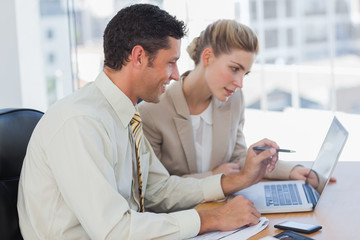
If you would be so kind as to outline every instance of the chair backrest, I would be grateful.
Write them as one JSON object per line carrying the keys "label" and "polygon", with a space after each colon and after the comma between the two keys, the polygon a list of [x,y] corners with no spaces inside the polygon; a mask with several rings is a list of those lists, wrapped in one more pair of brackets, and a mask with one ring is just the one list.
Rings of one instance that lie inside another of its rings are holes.
{"label": "chair backrest", "polygon": [[22,238],[19,228],[17,208],[18,183],[24,157],[25,157],[27,146],[32,133],[36,125],[44,113],[36,110],[21,108],[8,108],[6,109],[0,109],[0,239],[5,240],[13,240],[22,239]]}

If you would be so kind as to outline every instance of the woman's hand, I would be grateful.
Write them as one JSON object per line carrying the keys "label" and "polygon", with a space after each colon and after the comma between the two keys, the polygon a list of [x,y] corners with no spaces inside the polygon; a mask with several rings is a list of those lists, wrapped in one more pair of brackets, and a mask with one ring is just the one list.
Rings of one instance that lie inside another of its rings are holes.
{"label": "woman's hand", "polygon": [[226,175],[228,175],[235,174],[240,172],[240,163],[236,162],[238,163],[232,162],[228,162],[230,163],[225,163],[220,165],[211,171],[213,175],[222,173]]}
{"label": "woman's hand", "polygon": [[[306,181],[306,180],[315,188],[317,188],[319,183],[319,180],[317,174],[313,171],[311,171],[311,169],[298,165],[299,166],[295,166],[290,173],[290,179],[295,180],[302,180]],[[336,182],[336,178],[332,177],[330,178],[330,182]]]}

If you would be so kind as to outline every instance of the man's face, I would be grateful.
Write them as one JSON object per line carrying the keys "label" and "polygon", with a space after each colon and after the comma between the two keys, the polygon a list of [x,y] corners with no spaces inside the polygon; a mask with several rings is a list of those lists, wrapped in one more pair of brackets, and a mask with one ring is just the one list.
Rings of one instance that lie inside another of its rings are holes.
{"label": "man's face", "polygon": [[[147,102],[151,102],[155,103],[159,102],[159,98],[161,94],[165,92],[165,87],[169,84],[171,80],[179,81],[179,73],[177,65],[177,61],[180,56],[180,52],[181,40],[169,37],[170,49],[163,49],[159,50],[156,56],[151,63],[149,61],[147,64],[141,75],[141,82],[139,87],[141,88],[140,94],[140,98]],[[149,60],[147,57],[147,61]]]}

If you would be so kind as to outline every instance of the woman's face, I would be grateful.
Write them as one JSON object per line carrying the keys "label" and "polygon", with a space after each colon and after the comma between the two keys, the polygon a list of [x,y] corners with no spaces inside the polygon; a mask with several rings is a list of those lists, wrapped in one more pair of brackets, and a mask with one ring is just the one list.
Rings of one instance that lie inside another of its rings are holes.
{"label": "woman's face", "polygon": [[226,101],[238,88],[242,88],[243,84],[243,79],[245,75],[249,73],[252,65],[255,59],[255,53],[248,52],[243,50],[232,50],[230,54],[222,54],[216,58],[212,53],[211,58],[210,58],[206,67],[205,74],[205,79],[212,94],[220,101]]}

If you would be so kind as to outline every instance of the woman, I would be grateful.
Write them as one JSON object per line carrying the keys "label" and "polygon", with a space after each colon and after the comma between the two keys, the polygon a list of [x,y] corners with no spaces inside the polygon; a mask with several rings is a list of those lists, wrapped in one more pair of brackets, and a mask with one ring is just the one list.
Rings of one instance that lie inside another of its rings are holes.
{"label": "woman", "polygon": [[[239,172],[245,161],[247,149],[243,132],[245,106],[242,90],[244,77],[249,73],[258,51],[258,39],[252,30],[246,26],[233,20],[219,20],[209,25],[186,49],[196,65],[194,69],[183,74],[180,80],[170,85],[157,104],[143,102],[138,106],[143,122],[144,133],[151,144],[157,156],[172,175],[199,177],[199,178],[218,173],[231,174]],[[279,160],[274,171],[265,176],[269,178],[288,179],[304,179],[309,170],[300,166],[296,166]]]}

